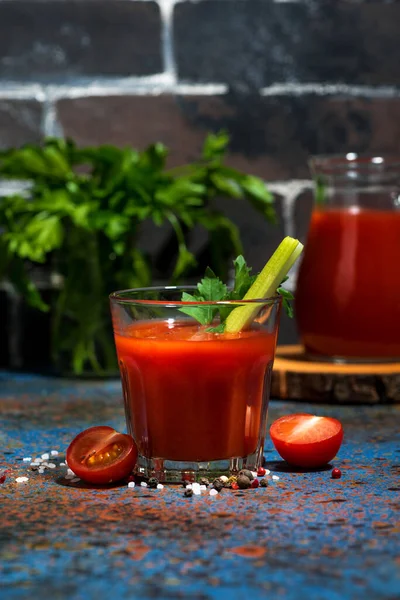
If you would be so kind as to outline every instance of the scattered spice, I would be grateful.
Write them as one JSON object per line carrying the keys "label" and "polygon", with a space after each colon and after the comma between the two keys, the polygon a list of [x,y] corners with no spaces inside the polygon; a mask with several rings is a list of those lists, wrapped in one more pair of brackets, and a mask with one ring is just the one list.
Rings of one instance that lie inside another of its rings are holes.
{"label": "scattered spice", "polygon": [[260,480],[260,486],[263,487],[268,487],[269,483],[267,479],[265,478],[264,478]]}
{"label": "scattered spice", "polygon": [[1,475],[0,473],[0,484],[3,484],[5,482],[7,475],[6,477],[6,473],[2,473]]}
{"label": "scattered spice", "polygon": [[253,472],[249,471],[251,470],[244,469],[239,472],[239,477],[243,475],[246,476],[251,482],[254,479]]}
{"label": "scattered spice", "polygon": [[153,477],[151,477],[148,481],[148,487],[152,489],[156,489],[159,483],[159,481],[157,478]]}
{"label": "scattered spice", "polygon": [[340,479],[342,474],[340,469],[338,468],[334,468],[331,473],[331,478],[334,479]]}
{"label": "scattered spice", "polygon": [[193,491],[191,487],[186,487],[185,491],[184,492],[184,496],[187,497],[192,497],[193,495]]}
{"label": "scattered spice", "polygon": [[239,474],[238,478],[237,479],[237,485],[238,485],[240,489],[248,489],[251,485],[251,479],[247,476],[243,474]]}
{"label": "scattered spice", "polygon": [[200,479],[198,483],[201,485],[207,486],[206,487],[210,485],[210,483],[209,479],[208,479],[204,477]]}
{"label": "scattered spice", "polygon": [[230,476],[227,481],[224,483],[224,487],[228,488],[232,488],[232,485],[237,483],[237,477],[233,476]]}
{"label": "scattered spice", "polygon": [[224,484],[221,479],[218,478],[214,480],[213,484],[213,488],[218,492],[219,492],[223,489],[224,485]]}

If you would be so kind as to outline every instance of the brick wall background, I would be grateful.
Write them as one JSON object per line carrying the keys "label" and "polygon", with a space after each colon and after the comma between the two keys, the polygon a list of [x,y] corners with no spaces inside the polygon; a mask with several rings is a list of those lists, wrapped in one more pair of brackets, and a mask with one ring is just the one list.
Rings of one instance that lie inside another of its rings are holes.
{"label": "brick wall background", "polygon": [[[305,238],[312,203],[307,162],[309,154],[341,152],[400,152],[400,3],[381,0],[280,0],[0,0],[0,147],[40,140],[45,135],[68,135],[83,144],[108,142],[142,147],[158,139],[171,147],[171,165],[187,161],[196,155],[207,132],[226,128],[232,136],[230,163],[265,178],[276,195],[280,225],[273,229],[247,208],[245,213],[232,204],[231,215],[241,228],[248,260],[257,269],[285,233]],[[281,341],[295,340],[294,325],[284,322]]]}

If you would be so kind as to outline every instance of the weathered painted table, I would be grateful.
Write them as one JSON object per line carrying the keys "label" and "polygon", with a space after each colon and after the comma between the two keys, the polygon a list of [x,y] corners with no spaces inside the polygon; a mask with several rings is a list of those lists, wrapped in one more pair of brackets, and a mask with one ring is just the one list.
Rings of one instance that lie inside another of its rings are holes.
{"label": "weathered painted table", "polygon": [[[278,457],[268,439],[265,450],[268,468],[281,478],[265,489],[238,491],[225,490],[215,498],[207,494],[184,499],[182,487],[166,487],[162,490],[130,489],[125,485],[107,489],[93,489],[64,480],[65,467],[50,469],[43,474],[32,472],[22,457],[35,457],[51,450],[63,452],[74,435],[84,428],[96,424],[108,424],[123,431],[124,422],[119,382],[85,383],[29,376],[12,377],[4,372],[0,377],[0,467],[11,469],[0,489],[0,596],[3,600],[20,599],[179,598],[198,599],[225,598],[335,600],[347,599],[396,600],[400,594],[400,406],[358,407],[312,406],[272,402],[269,421],[289,412],[312,411],[341,418],[345,429],[345,441],[335,465],[343,471],[342,479],[332,480],[329,470],[305,473],[289,471]],[[16,483],[16,476],[29,476],[28,483]]]}

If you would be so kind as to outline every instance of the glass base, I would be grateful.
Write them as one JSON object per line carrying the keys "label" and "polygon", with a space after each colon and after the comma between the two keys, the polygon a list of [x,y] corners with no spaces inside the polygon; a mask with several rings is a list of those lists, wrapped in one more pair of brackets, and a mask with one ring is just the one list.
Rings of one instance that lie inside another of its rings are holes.
{"label": "glass base", "polygon": [[263,452],[263,446],[251,454],[246,457],[234,457],[230,459],[204,462],[196,462],[174,461],[157,458],[151,458],[149,459],[139,455],[134,472],[137,476],[145,478],[155,477],[162,483],[180,484],[184,481],[189,481],[193,482],[198,481],[202,478],[208,478],[211,483],[214,479],[223,475],[229,477],[233,475],[237,475],[240,470],[245,469],[253,471],[257,471],[262,464]]}

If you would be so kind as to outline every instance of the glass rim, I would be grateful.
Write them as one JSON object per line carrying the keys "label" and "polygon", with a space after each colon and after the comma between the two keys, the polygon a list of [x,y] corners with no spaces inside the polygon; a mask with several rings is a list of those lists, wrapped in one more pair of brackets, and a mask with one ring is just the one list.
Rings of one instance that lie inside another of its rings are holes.
{"label": "glass rim", "polygon": [[159,291],[166,292],[196,291],[198,286],[192,285],[185,286],[154,286],[138,288],[129,288],[112,292],[109,296],[110,301],[119,303],[130,304],[137,304],[147,306],[166,306],[171,307],[178,306],[239,306],[257,304],[276,304],[281,302],[282,298],[278,293],[271,297],[254,299],[207,301],[197,301],[167,300],[158,300],[138,298],[132,298],[124,294]]}
{"label": "glass rim", "polygon": [[400,169],[400,155],[384,153],[369,153],[361,154],[354,152],[349,152],[345,154],[324,154],[311,156],[308,161],[311,170],[315,172],[335,173],[351,169],[365,172],[373,170],[376,172],[380,171]]}

